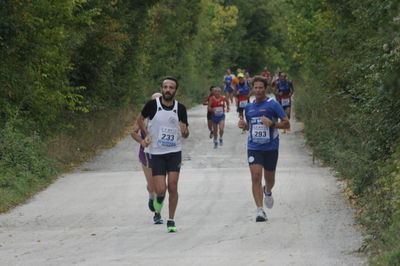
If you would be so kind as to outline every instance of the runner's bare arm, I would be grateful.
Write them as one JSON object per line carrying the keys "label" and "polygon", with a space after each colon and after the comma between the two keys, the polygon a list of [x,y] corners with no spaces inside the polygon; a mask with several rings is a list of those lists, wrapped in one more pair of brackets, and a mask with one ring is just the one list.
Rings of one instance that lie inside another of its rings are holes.
{"label": "runner's bare arm", "polygon": [[189,136],[189,132],[188,127],[185,123],[180,122],[181,133],[183,138],[187,138]]}
{"label": "runner's bare arm", "polygon": [[151,142],[151,136],[148,134],[147,127],[145,120],[147,118],[144,118],[142,114],[140,114],[137,119],[137,123],[141,132],[143,132],[143,133],[145,137],[144,141],[141,143],[143,147],[147,147]]}
{"label": "runner's bare arm", "polygon": [[144,134],[146,136],[148,135],[147,128],[145,123],[145,119],[142,114],[140,114],[137,119],[137,121],[136,121],[139,128]]}
{"label": "runner's bare arm", "polygon": [[289,120],[287,116],[286,116],[282,118],[281,117],[280,122],[275,122],[270,126],[280,129],[286,129],[290,128],[290,124]]}
{"label": "runner's bare arm", "polygon": [[213,112],[213,108],[211,106],[211,102],[209,99],[208,106],[208,112]]}
{"label": "runner's bare arm", "polygon": [[272,88],[273,94],[277,96],[279,95],[278,86],[276,81],[274,85]]}
{"label": "runner's bare arm", "polygon": [[136,121],[132,128],[131,132],[131,136],[136,142],[140,143],[140,142],[142,139],[140,135],[138,133],[140,129]]}
{"label": "runner's bare arm", "polygon": [[208,95],[204,97],[203,101],[203,105],[208,105],[209,99],[209,95]]}
{"label": "runner's bare arm", "polygon": [[139,133],[140,128],[139,127],[138,123],[136,121],[132,128],[131,135],[132,138],[142,146],[145,147],[147,146],[146,143]]}
{"label": "runner's bare arm", "polygon": [[227,109],[227,112],[231,111],[230,110],[230,106],[229,101],[225,96],[224,98]]}
{"label": "runner's bare arm", "polygon": [[234,96],[238,96],[240,94],[236,86],[234,88],[234,93],[233,91]]}
{"label": "runner's bare arm", "polygon": [[241,117],[238,123],[238,127],[241,129],[246,130],[248,130],[248,126],[247,122],[242,118],[244,117]]}
{"label": "runner's bare arm", "polygon": [[290,92],[289,96],[291,97],[293,95],[294,91],[293,83],[291,81],[290,86]]}

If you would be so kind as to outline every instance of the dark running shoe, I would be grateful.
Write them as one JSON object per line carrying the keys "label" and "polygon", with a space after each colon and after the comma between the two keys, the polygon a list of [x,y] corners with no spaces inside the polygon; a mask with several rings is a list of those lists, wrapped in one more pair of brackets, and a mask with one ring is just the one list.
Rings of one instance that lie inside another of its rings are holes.
{"label": "dark running shoe", "polygon": [[156,224],[163,224],[163,219],[162,221],[161,214],[159,212],[155,212],[153,219],[155,225]]}

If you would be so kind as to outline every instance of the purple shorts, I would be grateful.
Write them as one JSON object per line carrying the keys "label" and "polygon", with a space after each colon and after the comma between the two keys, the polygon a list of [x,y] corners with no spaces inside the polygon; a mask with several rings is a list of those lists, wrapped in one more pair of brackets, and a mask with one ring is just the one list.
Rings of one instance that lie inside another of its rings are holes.
{"label": "purple shorts", "polygon": [[144,148],[142,147],[140,147],[138,156],[140,161],[144,167],[145,166],[147,168],[152,168],[152,166],[151,155],[147,153],[144,152]]}

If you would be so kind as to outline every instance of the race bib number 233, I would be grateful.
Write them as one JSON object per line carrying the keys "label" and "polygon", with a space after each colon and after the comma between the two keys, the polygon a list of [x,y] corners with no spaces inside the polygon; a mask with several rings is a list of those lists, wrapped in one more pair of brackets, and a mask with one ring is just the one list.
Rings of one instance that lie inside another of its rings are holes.
{"label": "race bib number 233", "polygon": [[177,146],[177,142],[178,130],[174,128],[165,127],[161,127],[159,131],[158,140],[158,144],[162,146],[168,147],[172,147]]}

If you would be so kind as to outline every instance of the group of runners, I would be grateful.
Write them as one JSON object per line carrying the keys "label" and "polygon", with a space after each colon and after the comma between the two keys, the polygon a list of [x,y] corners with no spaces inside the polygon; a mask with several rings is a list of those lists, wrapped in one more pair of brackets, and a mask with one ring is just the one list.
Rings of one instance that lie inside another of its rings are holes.
{"label": "group of runners", "polygon": [[[248,131],[247,150],[249,168],[251,174],[253,198],[257,207],[256,222],[266,221],[267,217],[263,207],[263,198],[266,208],[272,208],[274,201],[271,193],[275,182],[275,172],[278,158],[279,142],[279,129],[285,130],[290,129],[290,117],[291,97],[293,93],[293,85],[286,77],[285,72],[279,72],[278,77],[274,79],[265,68],[261,76],[250,78],[249,73],[239,69],[236,77],[227,69],[223,85],[226,96],[222,96],[222,89],[217,86],[211,86],[203,104],[207,105],[207,122],[210,133],[208,137],[213,138],[214,149],[223,144],[225,113],[230,111],[230,106],[235,104],[239,116],[238,127],[244,132]],[[189,136],[187,112],[184,105],[174,99],[178,88],[178,81],[172,77],[165,77],[161,83],[161,93],[152,94],[152,99],[144,106],[132,130],[131,137],[140,144],[139,157],[147,182],[147,188],[149,195],[148,207],[154,214],[153,220],[155,224],[162,224],[161,211],[168,190],[169,210],[167,224],[167,232],[176,232],[177,230],[174,218],[178,200],[178,183],[182,157],[181,152],[182,144],[181,139]],[[275,94],[276,100],[266,95],[270,90]],[[254,95],[254,101],[250,102],[250,95]],[[262,186],[263,176],[266,184]]]}
{"label": "group of runners", "polygon": [[[250,103],[250,98],[252,94],[252,79],[247,71],[243,69],[237,69],[237,75],[232,74],[231,70],[227,69],[224,77],[222,87],[224,88],[225,98],[222,94],[222,89],[217,86],[211,86],[209,94],[203,99],[203,105],[207,105],[207,120],[208,128],[210,132],[209,136],[213,139],[213,145],[215,149],[223,145],[223,138],[225,123],[225,112],[230,112],[230,106],[235,104],[239,119],[243,119],[244,117],[243,113],[248,103]],[[279,71],[273,78],[267,68],[266,66],[260,76],[266,80],[267,92],[274,95],[276,100],[283,108],[288,118],[290,119],[291,107],[291,98],[294,91],[292,82],[288,80],[285,72]],[[283,134],[290,130],[290,128],[282,130]],[[245,133],[244,129],[241,133]]]}

